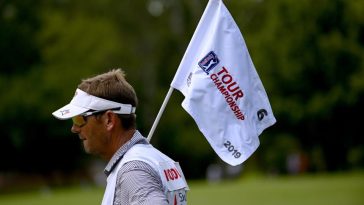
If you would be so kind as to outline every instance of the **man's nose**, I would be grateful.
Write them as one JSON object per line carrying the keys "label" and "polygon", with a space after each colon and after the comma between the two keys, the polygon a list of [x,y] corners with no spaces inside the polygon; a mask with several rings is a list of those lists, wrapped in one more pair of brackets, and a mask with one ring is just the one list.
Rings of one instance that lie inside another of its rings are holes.
{"label": "man's nose", "polygon": [[71,128],[71,132],[76,134],[80,132],[80,127],[73,124]]}

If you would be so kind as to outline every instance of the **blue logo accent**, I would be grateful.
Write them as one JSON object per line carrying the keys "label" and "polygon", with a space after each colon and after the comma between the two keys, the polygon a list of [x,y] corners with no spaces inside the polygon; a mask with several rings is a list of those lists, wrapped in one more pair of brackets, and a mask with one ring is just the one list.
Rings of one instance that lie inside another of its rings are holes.
{"label": "blue logo accent", "polygon": [[216,54],[212,51],[211,51],[203,58],[202,59],[198,64],[205,73],[209,74],[209,71],[213,69],[219,62],[219,60]]}

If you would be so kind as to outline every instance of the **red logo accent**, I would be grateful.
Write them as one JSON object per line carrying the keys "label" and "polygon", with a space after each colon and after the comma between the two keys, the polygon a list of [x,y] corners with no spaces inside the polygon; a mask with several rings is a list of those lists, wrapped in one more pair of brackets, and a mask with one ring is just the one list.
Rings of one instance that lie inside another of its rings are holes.
{"label": "red logo accent", "polygon": [[210,75],[211,80],[213,81],[216,86],[216,87],[224,97],[226,102],[229,106],[238,120],[245,120],[245,116],[243,113],[240,109],[237,102],[238,99],[243,98],[244,94],[243,92],[228,71],[225,67],[221,67],[223,69],[216,73]]}
{"label": "red logo accent", "polygon": [[174,205],[177,205],[177,199],[175,194],[174,201]]}
{"label": "red logo accent", "polygon": [[173,167],[175,168],[167,169],[165,169],[164,172],[165,176],[167,181],[174,180],[176,180],[180,178],[181,176],[182,175],[178,172],[177,168]]}

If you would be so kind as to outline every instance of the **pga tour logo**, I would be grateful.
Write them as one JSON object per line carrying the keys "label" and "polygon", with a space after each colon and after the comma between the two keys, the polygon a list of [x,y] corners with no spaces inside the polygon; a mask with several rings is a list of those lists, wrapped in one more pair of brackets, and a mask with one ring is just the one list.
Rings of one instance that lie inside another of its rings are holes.
{"label": "pga tour logo", "polygon": [[202,69],[205,73],[209,74],[209,71],[213,69],[219,62],[219,60],[216,54],[212,51],[210,51],[205,57],[200,60],[198,64]]}

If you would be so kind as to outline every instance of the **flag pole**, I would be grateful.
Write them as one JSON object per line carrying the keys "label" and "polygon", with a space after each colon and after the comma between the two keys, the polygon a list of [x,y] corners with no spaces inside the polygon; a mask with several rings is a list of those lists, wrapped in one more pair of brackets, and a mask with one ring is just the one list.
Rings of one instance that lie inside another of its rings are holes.
{"label": "flag pole", "polygon": [[173,87],[170,87],[168,92],[164,100],[160,109],[156,118],[148,135],[147,140],[149,143],[151,139],[162,115],[169,100],[172,93],[174,89]]}

